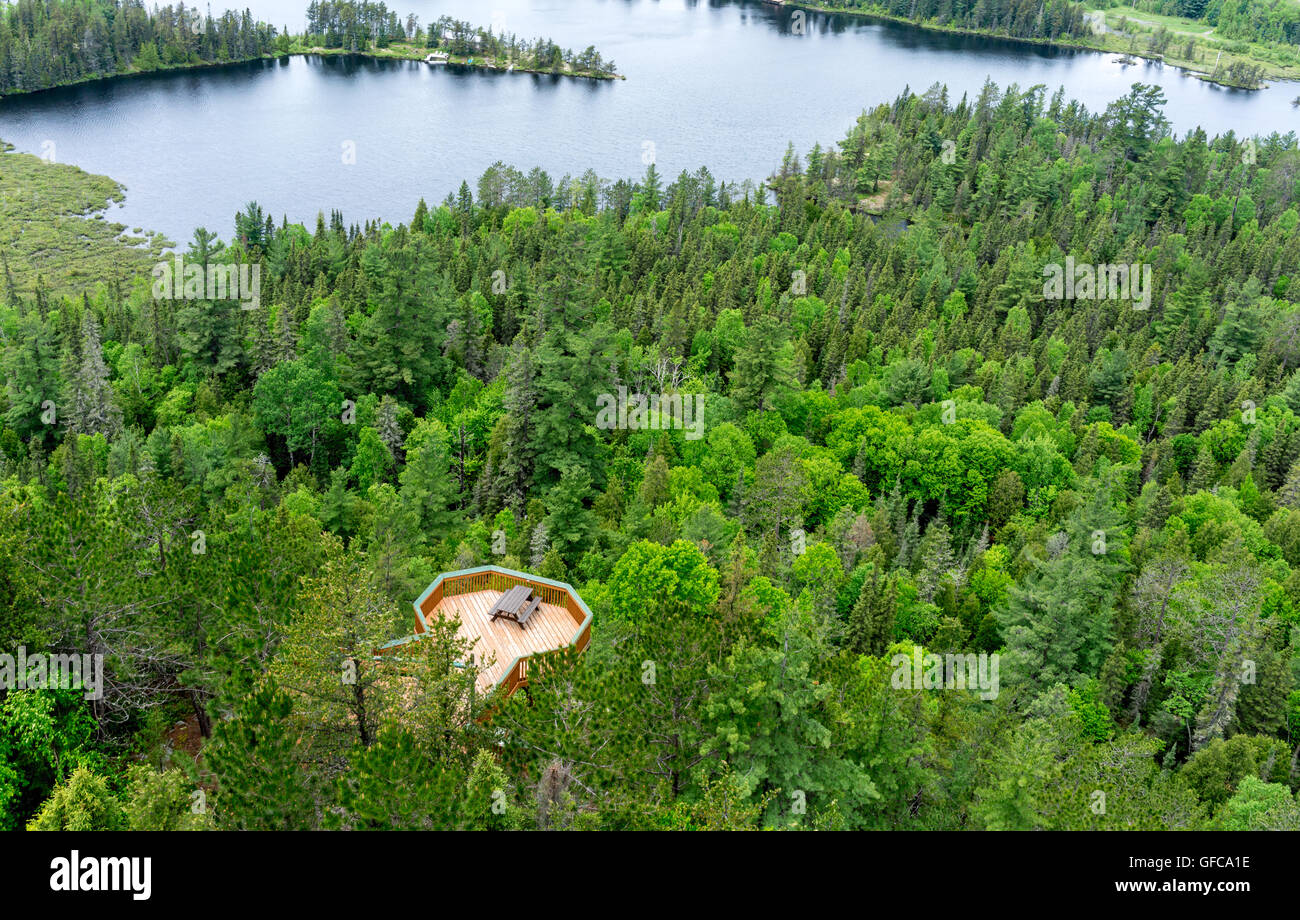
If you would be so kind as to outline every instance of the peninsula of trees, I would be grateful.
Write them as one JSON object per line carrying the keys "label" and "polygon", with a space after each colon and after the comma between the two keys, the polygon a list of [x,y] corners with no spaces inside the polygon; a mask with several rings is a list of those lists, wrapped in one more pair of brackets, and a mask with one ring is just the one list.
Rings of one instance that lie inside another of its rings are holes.
{"label": "peninsula of trees", "polygon": [[307,10],[307,34],[298,42],[315,50],[329,50],[422,60],[430,53],[445,55],[448,62],[538,73],[561,74],[607,79],[618,77],[614,62],[605,60],[591,45],[580,53],[562,48],[548,39],[525,40],[512,33],[500,35],[449,16],[442,16],[424,29],[413,14],[402,20],[382,3],[347,0],[314,0]]}

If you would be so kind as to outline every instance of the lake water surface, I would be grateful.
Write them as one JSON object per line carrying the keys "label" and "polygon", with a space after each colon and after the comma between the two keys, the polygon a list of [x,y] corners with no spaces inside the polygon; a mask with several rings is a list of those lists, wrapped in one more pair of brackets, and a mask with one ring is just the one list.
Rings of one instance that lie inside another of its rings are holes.
{"label": "lake water surface", "polygon": [[[408,221],[421,197],[434,204],[498,159],[525,170],[537,164],[556,177],[592,168],[604,178],[641,176],[648,143],[665,178],[706,164],[718,179],[763,178],[777,166],[789,140],[801,151],[838,140],[863,109],[942,80],[953,98],[977,93],[987,77],[1002,85],[1063,87],[1097,111],[1137,81],[1160,84],[1170,100],[1165,112],[1180,133],[1200,124],[1211,133],[1263,134],[1300,130],[1300,111],[1290,105],[1300,86],[1286,82],[1256,93],[1219,88],[1155,64],[1120,65],[1107,54],[1055,50],[997,40],[952,36],[854,16],[808,13],[805,34],[792,34],[790,10],[759,2],[697,2],[682,0],[404,0],[389,4],[426,22],[446,13],[486,26],[495,21],[523,37],[546,36],[578,50],[592,43],[626,75],[626,81],[598,81],[336,57],[297,58],[106,81],[0,101],[0,137],[33,154],[51,141],[56,159],[116,178],[127,186],[127,203],[109,214],[129,227],[156,229],[183,243],[197,225],[230,236],[236,211],[255,199],[273,216],[313,224],[318,211],[341,210],[349,223],[375,218]],[[306,0],[256,0],[247,4],[255,17],[301,32]],[[344,144],[355,146],[355,164],[344,163]]]}

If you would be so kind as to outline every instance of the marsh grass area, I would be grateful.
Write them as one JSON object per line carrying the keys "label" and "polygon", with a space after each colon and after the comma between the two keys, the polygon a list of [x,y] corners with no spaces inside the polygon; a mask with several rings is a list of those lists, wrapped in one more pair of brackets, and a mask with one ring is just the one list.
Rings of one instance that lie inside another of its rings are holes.
{"label": "marsh grass area", "polygon": [[12,301],[14,292],[31,295],[41,288],[50,296],[75,295],[118,283],[125,292],[140,278],[148,278],[152,267],[172,243],[157,234],[132,235],[124,225],[109,221],[103,213],[109,205],[124,200],[125,188],[108,177],[90,174],[72,165],[48,162],[34,155],[13,152],[12,147],[0,141],[0,252],[3,256],[0,296]]}

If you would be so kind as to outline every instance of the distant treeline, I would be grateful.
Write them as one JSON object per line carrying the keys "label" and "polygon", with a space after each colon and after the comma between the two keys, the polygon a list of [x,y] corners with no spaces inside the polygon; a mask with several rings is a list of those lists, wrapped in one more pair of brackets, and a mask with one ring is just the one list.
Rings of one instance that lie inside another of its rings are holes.
{"label": "distant treeline", "polygon": [[193,64],[249,60],[275,51],[277,34],[273,27],[253,20],[250,13],[226,12],[216,19],[179,4],[148,11],[140,0],[21,0],[0,10],[0,94],[33,91],[133,70],[148,70]]}
{"label": "distant treeline", "polygon": [[1083,5],[1065,0],[820,0],[820,6],[869,12],[874,11],[916,22],[932,21],[945,27],[993,32],[1017,38],[1052,39],[1091,34],[1084,20]]}

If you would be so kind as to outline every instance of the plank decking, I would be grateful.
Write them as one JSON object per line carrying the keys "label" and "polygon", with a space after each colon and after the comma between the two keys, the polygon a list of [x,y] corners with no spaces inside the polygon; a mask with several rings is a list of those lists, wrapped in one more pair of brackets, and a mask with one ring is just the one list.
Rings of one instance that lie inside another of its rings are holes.
{"label": "plank decking", "polygon": [[517,657],[563,648],[573,641],[580,625],[566,608],[543,602],[524,627],[504,618],[492,622],[489,614],[503,592],[493,590],[481,590],[442,598],[430,616],[450,616],[454,610],[460,616],[460,633],[475,642],[474,653],[481,667],[492,655],[496,659],[485,666],[478,678],[478,690],[486,692],[499,680]]}

